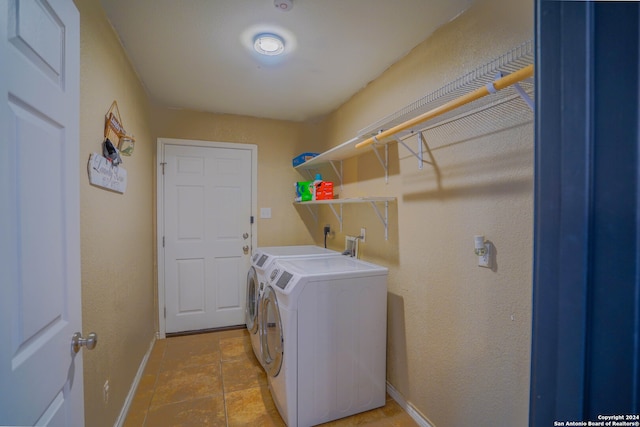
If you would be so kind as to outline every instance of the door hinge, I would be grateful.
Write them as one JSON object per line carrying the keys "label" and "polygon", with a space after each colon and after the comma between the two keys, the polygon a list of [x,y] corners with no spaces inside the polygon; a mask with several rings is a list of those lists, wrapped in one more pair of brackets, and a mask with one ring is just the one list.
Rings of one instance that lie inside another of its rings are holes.
{"label": "door hinge", "polygon": [[165,236],[163,236],[162,239],[162,246],[164,249],[165,245]]}
{"label": "door hinge", "polygon": [[166,320],[166,305],[164,308],[164,317]]}
{"label": "door hinge", "polygon": [[166,174],[165,173],[165,165],[168,163],[164,162],[161,162],[160,164],[162,167],[162,175]]}
{"label": "door hinge", "polygon": [[250,224],[253,224],[254,222],[254,216],[250,216]]}

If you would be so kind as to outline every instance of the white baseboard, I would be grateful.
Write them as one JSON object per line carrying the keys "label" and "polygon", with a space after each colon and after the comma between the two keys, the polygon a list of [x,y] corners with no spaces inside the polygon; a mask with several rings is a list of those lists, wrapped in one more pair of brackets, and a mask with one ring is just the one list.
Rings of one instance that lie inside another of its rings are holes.
{"label": "white baseboard", "polygon": [[403,396],[387,381],[387,391],[390,396],[403,408],[420,427],[436,427],[428,421],[420,412],[415,409],[411,403],[407,402]]}
{"label": "white baseboard", "polygon": [[152,350],[157,338],[157,333],[153,338],[151,342],[148,350],[142,360],[136,375],[133,381],[130,389],[114,427],[122,427],[126,419],[127,414],[136,392]]}

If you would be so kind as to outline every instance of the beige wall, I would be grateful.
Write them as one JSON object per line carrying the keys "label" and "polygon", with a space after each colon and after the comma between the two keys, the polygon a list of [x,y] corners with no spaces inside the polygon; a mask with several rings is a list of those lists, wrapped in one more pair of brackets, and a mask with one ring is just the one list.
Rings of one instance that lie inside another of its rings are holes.
{"label": "beige wall", "polygon": [[[426,142],[433,154],[437,168],[428,164],[420,171],[416,159],[397,143],[390,146],[390,182],[385,185],[383,170],[372,153],[343,162],[346,176],[343,196],[383,195],[397,197],[397,203],[391,204],[389,240],[385,242],[381,225],[370,206],[344,206],[344,233],[338,233],[329,240],[331,248],[344,248],[344,234],[357,235],[361,227],[367,227],[367,242],[361,245],[361,258],[389,266],[388,380],[407,400],[435,426],[487,425],[506,426],[527,425],[529,390],[531,324],[533,125],[529,123],[468,140],[444,142],[433,136]],[[533,37],[533,1],[480,0],[461,16],[438,31],[336,111],[326,121],[327,140],[324,149],[350,139],[361,129]],[[497,266],[494,271],[477,266],[473,250],[473,234],[483,234],[497,247]],[[321,218],[337,228],[337,221],[326,209]]]}
{"label": "beige wall", "polygon": [[[147,96],[123,51],[97,0],[75,0],[81,18],[81,98],[79,171],[80,175],[81,223],[82,312],[84,332],[95,331],[99,338],[97,349],[84,353],[85,420],[87,426],[113,426],[119,415],[141,361],[154,337],[155,327],[154,288],[154,257],[153,174],[155,142],[151,135]],[[124,166],[128,175],[128,185],[124,195],[89,185],[87,174],[87,161],[92,152],[101,152],[104,124],[104,116],[114,99],[118,101],[125,129],[135,135],[137,141],[133,156],[124,158]],[[103,400],[103,385],[108,379],[110,386],[108,403]]]}

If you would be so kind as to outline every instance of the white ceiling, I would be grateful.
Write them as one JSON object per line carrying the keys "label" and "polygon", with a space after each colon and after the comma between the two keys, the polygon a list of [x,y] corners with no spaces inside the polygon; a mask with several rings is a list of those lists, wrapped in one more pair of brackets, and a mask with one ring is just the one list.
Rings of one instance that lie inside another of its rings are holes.
{"label": "white ceiling", "polygon": [[[285,12],[276,9],[273,0],[100,0],[124,47],[152,100],[167,107],[297,121],[318,117],[332,112],[441,26],[451,20],[467,8],[474,0],[293,0],[292,10]],[[261,56],[252,50],[253,38],[259,32],[276,32],[285,38],[285,54],[278,58]]]}

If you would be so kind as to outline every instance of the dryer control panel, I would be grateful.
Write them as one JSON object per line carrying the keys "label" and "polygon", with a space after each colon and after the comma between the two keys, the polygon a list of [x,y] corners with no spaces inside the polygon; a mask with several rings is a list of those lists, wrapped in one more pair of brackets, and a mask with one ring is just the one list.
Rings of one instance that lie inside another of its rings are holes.
{"label": "dryer control panel", "polygon": [[272,270],[270,276],[270,280],[272,284],[277,277],[277,281],[275,283],[276,286],[284,290],[294,276],[290,273],[283,270],[281,275],[279,267]]}

